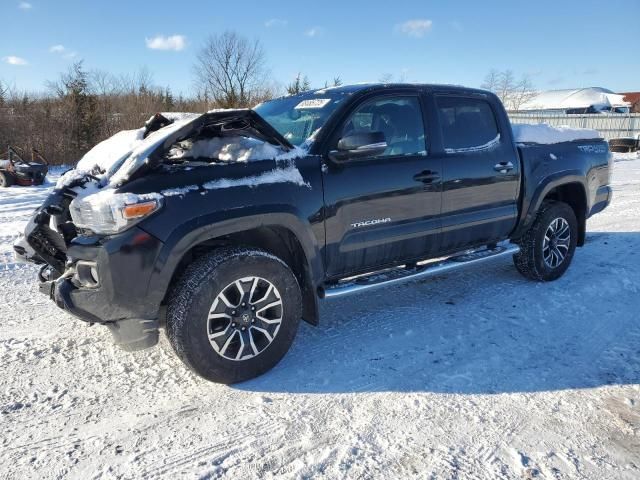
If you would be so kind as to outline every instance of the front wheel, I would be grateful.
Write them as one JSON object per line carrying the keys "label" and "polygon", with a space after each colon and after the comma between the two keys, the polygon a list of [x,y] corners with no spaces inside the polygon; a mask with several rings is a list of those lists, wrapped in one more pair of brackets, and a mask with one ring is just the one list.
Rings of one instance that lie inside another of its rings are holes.
{"label": "front wheel", "polygon": [[524,277],[539,281],[552,281],[562,276],[571,263],[577,243],[578,226],[575,214],[572,208],[566,203],[554,201],[546,201],[542,206],[534,222],[518,243],[521,249],[519,253],[514,256],[514,262],[517,269]]}
{"label": "front wheel", "polygon": [[289,349],[296,334],[301,316],[301,293],[296,277],[282,260],[262,250],[231,247],[216,250],[194,261],[187,269],[170,295],[167,311],[167,332],[170,343],[178,355],[194,372],[211,381],[229,384],[251,379],[267,371],[277,364]]}

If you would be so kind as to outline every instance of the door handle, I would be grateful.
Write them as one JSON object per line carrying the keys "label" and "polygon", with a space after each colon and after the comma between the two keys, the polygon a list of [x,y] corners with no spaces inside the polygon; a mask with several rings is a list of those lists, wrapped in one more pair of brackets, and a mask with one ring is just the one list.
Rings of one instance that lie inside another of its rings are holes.
{"label": "door handle", "polygon": [[440,179],[440,177],[437,172],[429,170],[425,170],[413,176],[414,180],[427,184],[431,184]]}
{"label": "door handle", "polygon": [[512,162],[508,161],[509,162],[500,162],[494,166],[494,170],[495,170],[501,173],[506,173],[509,171],[513,170],[514,166]]}

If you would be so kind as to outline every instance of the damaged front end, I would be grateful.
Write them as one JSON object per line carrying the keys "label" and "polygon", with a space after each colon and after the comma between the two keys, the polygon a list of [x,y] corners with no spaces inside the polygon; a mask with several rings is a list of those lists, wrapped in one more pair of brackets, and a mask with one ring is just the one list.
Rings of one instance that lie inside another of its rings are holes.
{"label": "damaged front end", "polygon": [[[38,275],[40,291],[54,301],[58,307],[91,325],[96,323],[107,326],[112,332],[115,342],[126,350],[133,351],[153,346],[157,343],[159,334],[158,310],[145,302],[141,266],[151,264],[162,243],[135,227],[113,237],[110,242],[105,242],[105,237],[81,229],[74,223],[70,213],[70,205],[78,195],[77,191],[95,185],[95,178],[86,177],[76,181],[73,186],[54,191],[37,210],[26,226],[24,234],[14,246],[15,255],[20,260],[41,265]],[[135,299],[137,294],[143,299]]]}
{"label": "damaged front end", "polygon": [[[157,114],[141,129],[128,132],[99,144],[80,161],[77,168],[64,174],[57,183],[56,187],[30,219],[23,236],[13,247],[18,259],[42,265],[38,275],[41,292],[47,295],[61,308],[89,324],[102,324],[110,329],[116,342],[126,350],[137,350],[156,345],[159,336],[160,302],[147,291],[163,243],[136,224],[162,209],[166,199],[160,193],[146,192],[143,182],[137,182],[136,194],[131,192],[128,184],[150,173],[166,170],[167,165],[183,165],[186,171],[203,159],[171,159],[169,153],[172,146],[186,139],[251,137],[275,146],[285,152],[294,147],[258,115],[250,110],[208,112],[204,115],[182,114],[174,117]],[[100,163],[106,157],[110,161]]]}

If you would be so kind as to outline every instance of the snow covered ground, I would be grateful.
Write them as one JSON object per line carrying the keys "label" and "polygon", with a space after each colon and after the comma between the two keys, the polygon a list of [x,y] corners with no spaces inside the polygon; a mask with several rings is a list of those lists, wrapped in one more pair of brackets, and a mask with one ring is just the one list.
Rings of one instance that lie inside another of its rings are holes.
{"label": "snow covered ground", "polygon": [[192,375],[179,362],[164,339],[156,349],[131,354],[114,347],[107,329],[88,327],[64,313],[36,291],[34,266],[14,264],[10,243],[47,192],[47,187],[0,189],[0,478],[395,478],[640,479],[640,159],[634,154],[619,155],[614,170],[614,201],[608,210],[589,221],[586,247],[579,249],[567,274],[555,283],[539,284],[522,279],[508,260],[370,294],[324,303],[320,328],[303,324],[293,348],[280,365],[262,377],[231,388],[209,383]]}

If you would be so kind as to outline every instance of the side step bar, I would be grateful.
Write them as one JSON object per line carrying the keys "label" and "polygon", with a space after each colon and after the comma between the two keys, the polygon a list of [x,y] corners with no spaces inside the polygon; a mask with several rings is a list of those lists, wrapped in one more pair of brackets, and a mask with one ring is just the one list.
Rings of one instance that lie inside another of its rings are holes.
{"label": "side step bar", "polygon": [[399,267],[348,279],[328,286],[320,291],[321,298],[335,298],[376,288],[389,286],[409,281],[416,280],[484,262],[488,260],[518,253],[520,249],[518,245],[506,243],[490,248],[485,248],[456,255],[439,262],[422,264],[412,267]]}

